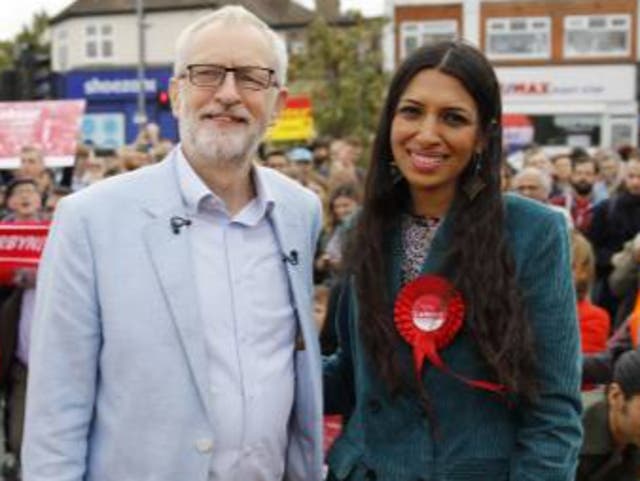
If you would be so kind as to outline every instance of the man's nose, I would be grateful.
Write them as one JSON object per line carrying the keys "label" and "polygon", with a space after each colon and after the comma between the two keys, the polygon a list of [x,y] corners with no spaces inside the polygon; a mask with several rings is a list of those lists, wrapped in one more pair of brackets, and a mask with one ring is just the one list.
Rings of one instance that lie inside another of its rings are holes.
{"label": "man's nose", "polygon": [[216,100],[225,105],[232,105],[241,101],[240,93],[236,84],[234,72],[228,71],[225,76],[221,85],[217,89],[215,95]]}

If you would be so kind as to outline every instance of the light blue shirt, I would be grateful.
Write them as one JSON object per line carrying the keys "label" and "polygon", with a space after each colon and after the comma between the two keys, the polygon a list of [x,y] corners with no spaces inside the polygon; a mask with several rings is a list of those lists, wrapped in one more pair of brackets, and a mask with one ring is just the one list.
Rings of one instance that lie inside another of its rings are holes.
{"label": "light blue shirt", "polygon": [[209,401],[213,415],[211,449],[210,480],[275,481],[283,478],[288,437],[288,423],[294,399],[294,366],[293,361],[296,332],[296,323],[289,293],[288,282],[280,248],[268,216],[275,203],[257,168],[252,173],[257,195],[236,216],[230,216],[223,201],[209,190],[180,151],[177,166],[180,189],[192,224],[183,230],[191,242],[193,270],[195,277],[208,359]]}

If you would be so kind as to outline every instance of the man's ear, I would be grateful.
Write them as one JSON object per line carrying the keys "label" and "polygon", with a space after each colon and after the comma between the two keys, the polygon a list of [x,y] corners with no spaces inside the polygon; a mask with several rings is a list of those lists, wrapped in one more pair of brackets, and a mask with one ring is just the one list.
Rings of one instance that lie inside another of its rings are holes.
{"label": "man's ear", "polygon": [[288,92],[287,88],[283,87],[284,88],[280,88],[277,94],[271,116],[269,120],[269,126],[273,126],[278,118],[281,112],[284,108],[286,104],[286,101],[288,97]]}
{"label": "man's ear", "polygon": [[174,117],[178,119],[181,106],[182,99],[182,95],[180,91],[180,78],[172,77],[169,82],[169,93],[172,113]]}
{"label": "man's ear", "polygon": [[625,401],[624,393],[620,386],[617,382],[612,382],[607,388],[607,400],[610,407],[615,409],[620,410]]}

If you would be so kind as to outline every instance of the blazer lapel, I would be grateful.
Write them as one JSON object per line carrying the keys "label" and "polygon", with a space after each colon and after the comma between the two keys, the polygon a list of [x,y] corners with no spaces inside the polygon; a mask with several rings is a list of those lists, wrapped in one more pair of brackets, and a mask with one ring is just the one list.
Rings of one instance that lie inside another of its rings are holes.
{"label": "blazer lapel", "polygon": [[208,408],[208,386],[206,369],[207,361],[203,332],[196,287],[191,267],[192,263],[188,234],[184,231],[178,234],[173,233],[168,220],[174,215],[185,216],[181,210],[175,210],[152,220],[144,229],[144,238],[164,294],[168,302],[170,312],[175,323],[179,334],[181,343],[186,353],[191,371],[205,408]]}
{"label": "blazer lapel", "polygon": [[296,216],[296,212],[291,209],[281,200],[275,207],[270,216],[273,229],[284,259],[291,301],[298,326],[296,349],[306,349],[315,334],[311,331],[305,316],[301,316],[301,309],[307,309],[310,299],[306,292],[308,280],[305,276],[310,274],[304,272],[305,256],[312,255],[307,248],[307,240],[303,235],[300,221]]}
{"label": "blazer lapel", "polygon": [[156,178],[149,182],[154,187],[145,199],[143,208],[150,217],[148,222],[143,228],[143,238],[160,285],[169,307],[170,314],[176,326],[180,341],[183,347],[197,390],[208,413],[208,404],[207,357],[196,287],[193,272],[188,230],[184,229],[176,235],[171,228],[170,219],[174,216],[187,217],[176,177],[175,160],[175,149],[162,163],[152,168],[156,169]]}

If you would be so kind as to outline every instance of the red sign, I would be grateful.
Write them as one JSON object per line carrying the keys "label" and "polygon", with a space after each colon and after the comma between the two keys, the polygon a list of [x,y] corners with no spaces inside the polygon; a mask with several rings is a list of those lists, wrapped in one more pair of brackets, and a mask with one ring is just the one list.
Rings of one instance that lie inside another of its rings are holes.
{"label": "red sign", "polygon": [[19,163],[19,155],[21,148],[27,145],[32,145],[41,149],[45,156],[45,162],[49,167],[73,165],[74,157],[83,114],[85,109],[85,100],[56,100],[50,101],[16,102],[0,102],[0,168],[16,168]]}
{"label": "red sign", "polygon": [[49,230],[49,221],[41,222],[0,222],[0,285],[6,285],[13,284],[17,269],[28,268],[37,268],[46,240]]}

